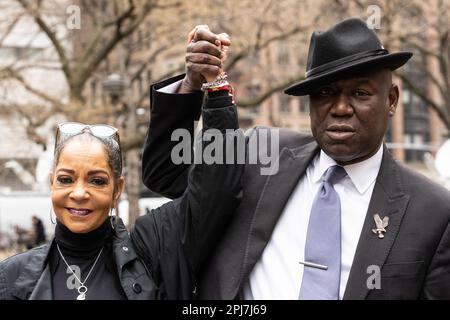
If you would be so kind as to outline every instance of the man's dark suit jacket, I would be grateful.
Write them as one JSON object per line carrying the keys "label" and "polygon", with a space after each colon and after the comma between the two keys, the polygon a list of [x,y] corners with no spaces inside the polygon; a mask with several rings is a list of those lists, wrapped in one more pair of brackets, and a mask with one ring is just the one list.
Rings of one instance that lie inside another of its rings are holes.
{"label": "man's dark suit jacket", "polygon": [[[450,194],[447,190],[394,160],[385,146],[383,158],[354,258],[345,293],[343,299],[450,299]],[[293,190],[320,149],[312,137],[285,129],[279,129],[280,143],[279,170],[276,175],[260,175],[260,164],[246,165],[243,181],[243,200],[206,265],[198,282],[198,299],[239,299],[244,285],[270,238],[276,224]],[[182,127],[192,131],[194,120],[198,118],[202,99],[202,93],[184,95],[155,92],[160,88],[180,79],[180,76],[154,85],[151,91],[152,117],[148,136],[144,147],[143,166],[143,182],[154,191],[170,197],[176,196],[184,190],[188,165],[174,165],[167,156],[175,142],[169,141],[172,130]],[[389,216],[389,222],[384,238],[380,239],[371,230],[376,227],[373,216],[378,213],[381,217]],[[374,272],[371,266],[378,266],[381,270],[380,289],[373,285]],[[257,133],[261,128],[250,130],[250,135]]]}

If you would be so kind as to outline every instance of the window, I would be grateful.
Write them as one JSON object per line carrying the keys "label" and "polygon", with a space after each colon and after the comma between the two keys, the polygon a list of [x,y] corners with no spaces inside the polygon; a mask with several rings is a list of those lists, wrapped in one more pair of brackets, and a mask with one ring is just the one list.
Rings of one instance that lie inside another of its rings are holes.
{"label": "window", "polygon": [[300,112],[305,114],[309,114],[309,96],[300,96],[299,103],[299,110]]}
{"label": "window", "polygon": [[[257,83],[253,83],[246,85],[246,94],[248,98],[250,101],[256,99],[259,95],[261,90],[261,86]],[[249,111],[247,112],[254,114],[258,114],[259,112],[259,107],[261,106],[257,105],[259,106],[252,107],[248,109]]]}
{"label": "window", "polygon": [[281,113],[290,113],[291,111],[291,103],[290,105],[291,100],[289,96],[285,94],[281,93],[279,95],[279,109]]}
{"label": "window", "polygon": [[430,130],[429,125],[428,112],[426,104],[406,86],[403,87],[403,96],[402,98],[404,106],[404,129],[405,133],[404,140],[407,146],[405,153],[405,160],[409,162],[423,162],[423,157],[425,152],[424,148],[429,140],[430,136]]}
{"label": "window", "polygon": [[288,65],[290,56],[289,55],[289,49],[286,43],[279,43],[278,47],[277,45],[278,55],[277,53],[278,59],[278,63],[281,65]]}
{"label": "window", "polygon": [[1,48],[0,49],[0,58],[3,60],[9,60],[7,59],[16,60],[29,60],[42,58],[43,51],[44,50],[40,48],[18,47],[3,47]]}
{"label": "window", "polygon": [[408,89],[404,89],[402,93],[402,98],[403,104],[409,104],[411,100],[411,93]]}
{"label": "window", "polygon": [[406,161],[411,162],[423,162],[423,159],[425,152],[423,149],[424,145],[425,145],[424,141],[426,137],[425,137],[421,134],[405,134],[405,143],[409,146],[406,150],[405,155]]}

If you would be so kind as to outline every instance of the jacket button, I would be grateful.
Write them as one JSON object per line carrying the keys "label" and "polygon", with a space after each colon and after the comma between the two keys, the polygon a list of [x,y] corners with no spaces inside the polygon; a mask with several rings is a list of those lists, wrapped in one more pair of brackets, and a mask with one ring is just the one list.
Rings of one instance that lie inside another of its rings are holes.
{"label": "jacket button", "polygon": [[128,247],[124,246],[122,249],[126,252],[128,251]]}
{"label": "jacket button", "polygon": [[134,292],[139,294],[140,293],[142,292],[142,288],[140,284],[138,283],[134,283],[132,286]]}

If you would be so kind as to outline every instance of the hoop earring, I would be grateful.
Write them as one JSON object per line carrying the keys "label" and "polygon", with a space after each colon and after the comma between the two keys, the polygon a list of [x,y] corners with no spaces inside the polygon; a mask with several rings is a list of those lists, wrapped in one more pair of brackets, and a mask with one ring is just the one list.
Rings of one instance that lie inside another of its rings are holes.
{"label": "hoop earring", "polygon": [[52,224],[56,225],[56,221],[53,220],[52,215],[53,210],[54,209],[50,208],[50,213],[49,211],[50,215],[50,220]]}
{"label": "hoop earring", "polygon": [[[115,228],[113,224],[112,217],[113,219],[113,213],[112,215],[113,209],[115,212],[115,208],[113,207],[111,207],[109,213],[109,218],[112,229],[115,230]],[[115,217],[115,214],[114,215]]]}

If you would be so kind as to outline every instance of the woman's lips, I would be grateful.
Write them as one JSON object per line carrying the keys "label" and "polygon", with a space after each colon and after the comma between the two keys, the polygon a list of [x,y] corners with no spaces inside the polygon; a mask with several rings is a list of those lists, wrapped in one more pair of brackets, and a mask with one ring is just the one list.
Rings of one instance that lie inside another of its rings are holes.
{"label": "woman's lips", "polygon": [[69,212],[71,214],[77,216],[86,216],[90,214],[93,210],[87,209],[86,209],[66,208]]}

